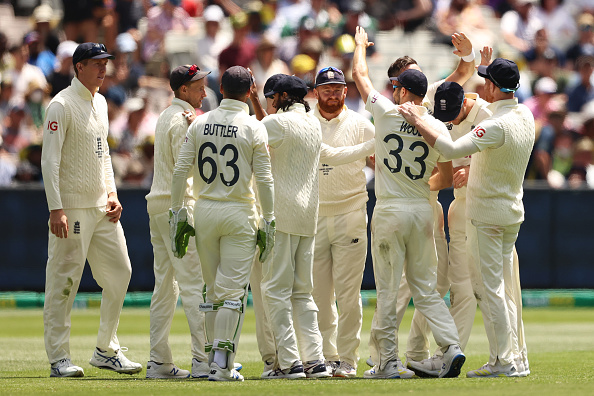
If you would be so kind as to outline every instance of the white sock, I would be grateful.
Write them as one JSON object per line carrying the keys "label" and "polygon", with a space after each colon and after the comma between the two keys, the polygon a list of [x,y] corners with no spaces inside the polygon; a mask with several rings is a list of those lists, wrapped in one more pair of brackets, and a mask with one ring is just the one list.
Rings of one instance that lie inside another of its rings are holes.
{"label": "white sock", "polygon": [[214,357],[214,361],[220,367],[224,369],[227,368],[227,351],[218,349],[216,350],[215,351]]}

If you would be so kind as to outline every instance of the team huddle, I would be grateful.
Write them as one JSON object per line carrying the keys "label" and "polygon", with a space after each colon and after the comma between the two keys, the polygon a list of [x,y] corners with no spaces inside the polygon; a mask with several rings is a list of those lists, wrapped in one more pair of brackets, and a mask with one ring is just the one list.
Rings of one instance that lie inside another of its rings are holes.
{"label": "team huddle", "polygon": [[[392,101],[375,90],[369,77],[365,54],[371,44],[364,29],[357,27],[352,76],[374,123],[343,105],[347,89],[343,71],[329,66],[316,73],[314,93],[318,103],[310,109],[307,84],[298,77],[279,74],[269,78],[264,85],[265,107],[260,103],[252,73],[239,65],[228,68],[221,77],[222,101],[217,109],[195,116],[205,97],[206,72],[193,65],[176,67],[169,78],[175,99],[160,115],[156,129],[153,185],[146,198],[154,256],[155,285],[150,308],[150,356],[146,368],[146,378],[207,378],[212,381],[243,381],[240,364],[235,362],[250,287],[252,292],[258,346],[264,366],[261,379],[356,377],[362,324],[361,282],[367,253],[366,160],[375,162],[375,191],[377,199],[371,223],[371,251],[378,299],[369,340],[370,358],[363,378],[459,377],[477,306],[481,308],[490,349],[489,362],[465,375],[471,378],[528,376],[530,372],[522,320],[522,302],[515,242],[524,218],[522,181],[535,138],[534,117],[513,95],[520,85],[517,65],[500,57],[491,62],[492,49],[484,47],[477,73],[485,79],[484,99],[461,88],[475,71],[475,53],[469,40],[462,32],[451,37],[460,60],[457,69],[444,80],[430,84],[412,57],[398,58],[387,71],[393,87]],[[103,293],[98,339],[90,365],[129,374],[141,372],[143,366],[126,358],[115,333],[131,273],[109,153],[107,148],[107,114],[104,98],[98,94],[110,56],[102,44],[81,43],[72,58],[77,73],[70,87],[57,94],[48,107],[45,123],[58,126],[44,131],[42,167],[50,215],[50,225],[44,318],[46,349],[53,377],[83,377],[84,369],[71,363],[69,347],[70,313],[86,258]],[[173,361],[168,335],[179,295],[191,329],[192,370],[180,369]],[[415,308],[404,362],[399,359],[398,328],[412,296]],[[454,185],[454,198],[448,214],[450,240],[448,245],[443,228],[443,210],[436,197],[439,190]],[[431,355],[428,334],[432,333],[438,347]],[[449,309],[442,298],[449,291],[451,304]],[[249,99],[256,115],[249,115]]]}

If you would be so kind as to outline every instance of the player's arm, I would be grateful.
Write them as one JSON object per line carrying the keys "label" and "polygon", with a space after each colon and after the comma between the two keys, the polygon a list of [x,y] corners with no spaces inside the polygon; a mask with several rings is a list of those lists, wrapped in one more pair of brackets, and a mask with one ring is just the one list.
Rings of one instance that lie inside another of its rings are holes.
{"label": "player's arm", "polygon": [[453,179],[453,169],[451,160],[446,162],[437,162],[437,171],[429,178],[430,191],[438,191],[451,186]]}
{"label": "player's arm", "polygon": [[117,193],[114,176],[111,158],[107,141],[105,141],[104,163],[104,171],[107,194],[106,215],[109,219],[110,222],[117,223],[121,216],[123,208],[118,198]]}
{"label": "player's arm", "polygon": [[181,147],[173,173],[172,181],[171,202],[171,209],[174,211],[178,211],[183,205],[185,192],[187,184],[188,175],[193,167],[196,154],[195,130],[197,129],[197,124],[195,121],[190,127],[187,132],[185,140]]}
{"label": "player's arm", "polygon": [[453,53],[461,58],[456,69],[446,79],[446,81],[455,82],[461,85],[467,82],[469,78],[473,75],[475,68],[475,56],[472,44],[464,33],[454,33],[452,36],[452,43],[456,49]]}
{"label": "player's arm", "polygon": [[258,91],[256,83],[255,78],[252,71],[248,67],[248,70],[252,76],[253,83],[250,89],[250,93],[249,97],[252,103],[252,105],[256,118],[260,121],[268,115],[264,109],[259,99],[258,95]]}
{"label": "player's arm", "polygon": [[261,125],[254,130],[254,139],[253,168],[254,178],[258,192],[258,196],[260,204],[262,216],[268,221],[274,220],[274,183],[271,170],[271,163],[269,151],[267,150],[268,142],[266,128]]}
{"label": "player's arm", "polygon": [[333,147],[326,144],[322,143],[320,154],[320,161],[335,166],[346,164],[358,160],[363,159],[375,153],[375,138],[374,138],[354,146],[337,147]]}
{"label": "player's arm", "polygon": [[55,102],[48,107],[45,118],[43,128],[43,138],[41,166],[46,196],[50,213],[50,232],[60,238],[67,238],[68,234],[68,226],[67,217],[63,210],[59,187],[59,175],[61,159],[61,152],[66,132],[66,121],[65,110],[62,104]]}
{"label": "player's arm", "polygon": [[369,77],[369,73],[366,58],[367,47],[373,46],[374,42],[369,42],[367,34],[362,26],[357,26],[356,30],[355,39],[356,47],[354,52],[352,76],[363,101],[366,102],[371,91],[374,90],[373,86]]}
{"label": "player's arm", "polygon": [[469,136],[472,132],[462,137],[454,142],[448,134],[442,134],[436,129],[430,126],[426,120],[422,119],[416,106],[411,101],[400,106],[400,114],[406,119],[409,124],[414,125],[430,146],[435,148],[447,159],[461,158],[475,153],[479,151],[479,147],[475,144]]}

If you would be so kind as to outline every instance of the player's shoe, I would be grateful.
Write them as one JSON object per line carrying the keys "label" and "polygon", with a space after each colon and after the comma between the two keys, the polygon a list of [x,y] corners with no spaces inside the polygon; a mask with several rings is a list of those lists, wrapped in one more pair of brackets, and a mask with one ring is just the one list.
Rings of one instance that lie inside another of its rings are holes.
{"label": "player's shoe", "polygon": [[365,371],[364,378],[371,379],[407,379],[412,378],[415,374],[414,372],[404,367],[399,359],[397,359],[388,362],[382,371],[379,366],[375,366],[369,370]]}
{"label": "player's shoe", "polygon": [[334,377],[347,378],[352,378],[356,377],[357,372],[355,367],[354,367],[349,363],[345,361],[341,361],[339,366],[335,371],[333,375]]}
{"label": "player's shoe", "polygon": [[492,365],[488,363],[484,365],[479,369],[467,372],[467,378],[483,378],[506,377],[518,377],[519,374],[514,364],[510,364],[503,366],[501,366],[498,361],[496,365]]}
{"label": "player's shoe", "polygon": [[519,377],[524,377],[529,376],[530,372],[529,365],[527,368],[527,366],[522,358],[516,358],[515,361],[516,368]]}
{"label": "player's shoe", "polygon": [[307,378],[325,378],[333,376],[330,372],[328,372],[326,364],[324,360],[316,360],[314,361],[310,361],[306,362],[303,366],[304,373],[305,373]]}
{"label": "player's shoe", "polygon": [[84,372],[82,368],[78,366],[73,365],[68,357],[52,364],[51,363],[50,377],[84,377]]}
{"label": "player's shoe", "polygon": [[192,362],[191,377],[194,378],[208,378],[210,371],[210,367],[208,363],[204,361],[200,361],[193,357]]}
{"label": "player's shoe", "polygon": [[366,360],[366,364],[370,367],[374,367],[375,365],[372,360],[371,356]]}
{"label": "player's shoe", "polygon": [[266,379],[295,379],[306,378],[306,374],[305,374],[303,366],[300,361],[296,360],[290,368],[283,370],[279,368],[272,370],[265,375],[263,373],[261,378]]}
{"label": "player's shoe", "polygon": [[274,361],[265,361],[264,364],[264,368],[261,377],[264,378],[270,373],[274,370]]}
{"label": "player's shoe", "polygon": [[439,374],[439,378],[455,378],[459,376],[461,369],[465,362],[466,358],[459,345],[455,344],[451,344],[448,348],[443,354],[442,361],[442,365]]}
{"label": "player's shoe", "polygon": [[190,371],[181,369],[172,363],[160,363],[152,361],[148,361],[147,365],[146,374],[146,379],[177,379],[186,378],[190,377]]}
{"label": "player's shoe", "polygon": [[106,369],[125,374],[134,374],[142,371],[142,365],[131,361],[123,355],[123,351],[127,351],[127,348],[122,347],[114,353],[103,352],[96,348],[92,357],[89,362],[89,364],[100,369]]}
{"label": "player's shoe", "polygon": [[222,368],[215,362],[210,363],[210,372],[208,378],[209,381],[244,381],[244,377],[235,369]]}
{"label": "player's shoe", "polygon": [[[204,361],[200,361],[195,358],[192,359],[192,364],[191,377],[196,379],[207,378],[209,377],[210,367],[208,363]],[[242,368],[242,364],[235,362],[234,365],[234,369],[239,372]]]}
{"label": "player's shoe", "polygon": [[340,365],[340,361],[336,361],[326,360],[326,367],[328,372],[333,376],[334,376],[334,374]]}
{"label": "player's shoe", "polygon": [[419,361],[413,360],[407,357],[406,363],[406,367],[415,372],[416,375],[422,378],[438,378],[442,366],[443,360],[443,356],[437,355],[433,355],[432,357]]}

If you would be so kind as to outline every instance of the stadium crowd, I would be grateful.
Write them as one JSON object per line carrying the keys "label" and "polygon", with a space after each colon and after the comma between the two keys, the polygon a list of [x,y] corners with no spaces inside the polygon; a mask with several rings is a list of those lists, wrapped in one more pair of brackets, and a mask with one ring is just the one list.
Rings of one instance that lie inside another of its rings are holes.
{"label": "stadium crowd", "polygon": [[[276,73],[293,74],[305,80],[312,88],[316,72],[324,66],[333,65],[346,71],[347,83],[352,85],[346,103],[348,107],[369,117],[350,76],[356,26],[364,27],[373,41],[375,35],[399,31],[409,35],[420,30],[431,31],[434,45],[451,45],[450,36],[455,32],[465,31],[477,50],[485,45],[493,46],[496,55],[517,61],[521,72],[521,86],[516,96],[533,111],[537,126],[536,141],[526,176],[527,181],[540,180],[551,187],[594,188],[594,3],[589,0],[255,0],[48,0],[32,2],[0,1],[0,186],[14,186],[41,182],[41,140],[45,108],[55,94],[69,85],[74,75],[72,56],[79,42],[102,42],[117,58],[108,64],[107,76],[100,91],[108,101],[110,147],[117,184],[149,187],[152,181],[154,134],[158,115],[170,103],[169,72],[183,63],[196,63],[201,69],[209,71],[207,97],[198,113],[216,108],[222,98],[219,87],[221,73],[234,64],[252,69],[261,90],[267,78]],[[471,80],[463,88],[480,93],[482,81]],[[369,47],[368,58],[379,57],[382,47]],[[391,82],[386,78],[386,96],[391,99]],[[316,101],[311,91],[306,99]]]}

